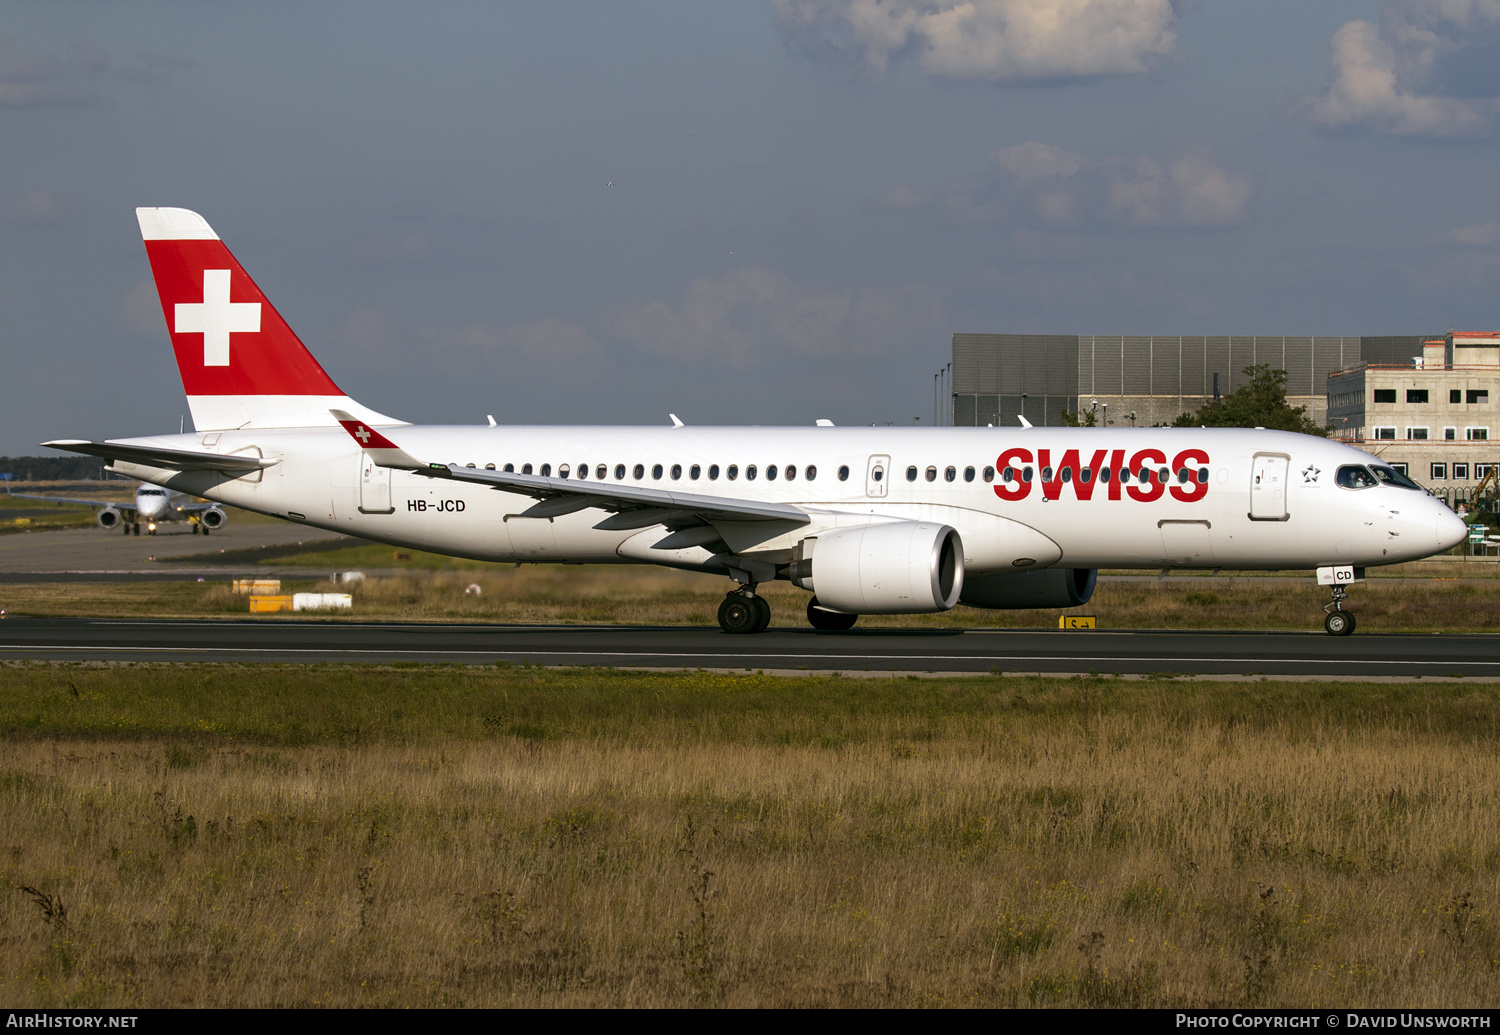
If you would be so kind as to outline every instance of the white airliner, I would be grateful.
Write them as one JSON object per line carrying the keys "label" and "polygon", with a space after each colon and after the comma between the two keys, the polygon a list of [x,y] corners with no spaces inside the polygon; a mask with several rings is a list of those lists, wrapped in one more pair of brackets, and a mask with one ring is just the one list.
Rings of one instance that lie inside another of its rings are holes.
{"label": "white airliner", "polygon": [[941,612],[962,603],[984,608],[1063,608],[1089,601],[1098,568],[1317,569],[1334,588],[1324,625],[1331,634],[1351,633],[1355,620],[1339,605],[1361,568],[1424,557],[1458,545],[1467,529],[1451,510],[1391,467],[1336,441],[1275,431],[1224,429],[1004,428],[778,427],[599,427],[411,425],[360,406],[337,387],[200,215],[180,208],[141,208],[137,214],[196,430],[190,434],[47,445],[111,459],[114,470],[207,499],[387,543],[489,561],[648,563],[725,575],[735,583],[718,612],[726,632],[760,632],[771,618],[758,586],[782,578],[810,592],[807,619],[816,630],[848,629],[860,614]]}
{"label": "white airliner", "polygon": [[227,515],[218,504],[193,500],[170,488],[145,482],[136,490],[134,503],[111,502],[91,499],[21,493],[7,493],[17,498],[87,505],[97,508],[96,521],[104,529],[121,528],[123,534],[141,534],[141,521],[146,522],[148,535],[156,535],[159,522],[188,520],[194,533],[208,534],[226,523]]}

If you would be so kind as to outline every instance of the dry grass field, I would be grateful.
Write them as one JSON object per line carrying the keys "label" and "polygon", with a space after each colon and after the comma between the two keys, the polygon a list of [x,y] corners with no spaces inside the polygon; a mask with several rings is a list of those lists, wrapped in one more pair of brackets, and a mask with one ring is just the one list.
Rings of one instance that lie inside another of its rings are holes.
{"label": "dry grass field", "polygon": [[1500,1000],[1500,688],[1459,681],[1351,684],[985,677],[925,680],[451,667],[23,665],[0,667],[0,1000],[15,1006],[977,1006],[1489,1006]]}
{"label": "dry grass field", "polygon": [[[283,590],[352,591],[355,605],[347,617],[356,620],[451,621],[712,626],[728,582],[725,578],[640,566],[527,565],[521,568],[495,566],[482,570],[412,570],[350,584],[283,579]],[[1160,581],[1150,576],[1102,581],[1089,605],[1071,610],[989,611],[960,607],[942,615],[861,616],[861,627],[1056,628],[1060,613],[1094,614],[1103,628],[1318,630],[1329,592],[1305,572],[1294,579],[1210,576]],[[1408,577],[1376,577],[1352,590],[1349,605],[1359,618],[1361,632],[1500,632],[1500,580],[1495,579],[1496,564],[1404,566]],[[0,605],[11,613],[44,616],[248,617],[247,600],[232,593],[227,581],[204,582],[14,583],[0,585]],[[803,627],[807,594],[783,582],[762,587],[773,606],[773,625]],[[469,586],[479,586],[479,595],[465,593]]]}

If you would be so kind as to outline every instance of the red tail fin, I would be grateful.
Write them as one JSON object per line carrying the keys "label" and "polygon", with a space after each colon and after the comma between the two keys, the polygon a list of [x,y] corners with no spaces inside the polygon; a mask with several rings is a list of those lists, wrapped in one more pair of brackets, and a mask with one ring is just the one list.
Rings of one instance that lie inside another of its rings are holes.
{"label": "red tail fin", "polygon": [[339,389],[200,215],[177,208],[138,208],[137,216],[195,425],[200,430],[244,427],[296,427],[334,424],[328,410],[335,407],[357,413],[369,423],[399,423],[354,403]]}

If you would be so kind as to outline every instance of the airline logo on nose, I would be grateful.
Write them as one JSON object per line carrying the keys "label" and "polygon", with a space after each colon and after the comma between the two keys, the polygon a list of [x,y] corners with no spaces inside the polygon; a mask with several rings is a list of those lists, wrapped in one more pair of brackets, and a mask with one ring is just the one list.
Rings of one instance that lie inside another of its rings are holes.
{"label": "airline logo on nose", "polygon": [[204,337],[203,366],[230,366],[230,339],[232,333],[259,332],[261,328],[261,302],[236,303],[230,302],[230,269],[204,269],[203,274],[203,303],[177,303],[175,307],[175,331],[179,333],[201,333]]}

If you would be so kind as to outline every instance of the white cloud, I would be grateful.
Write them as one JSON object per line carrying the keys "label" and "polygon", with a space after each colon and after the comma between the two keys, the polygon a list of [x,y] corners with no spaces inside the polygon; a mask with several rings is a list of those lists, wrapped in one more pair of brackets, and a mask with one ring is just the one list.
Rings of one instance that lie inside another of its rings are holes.
{"label": "white cloud", "polygon": [[1174,13],[1170,0],[772,0],[777,19],[794,41],[816,51],[854,53],[871,73],[882,74],[892,58],[903,51],[914,50],[922,67],[932,75],[961,79],[1010,80],[1069,78],[1149,71],[1153,60],[1171,53],[1175,46]]}
{"label": "white cloud", "polygon": [[1500,110],[1500,97],[1444,95],[1434,81],[1458,52],[1494,48],[1493,32],[1500,27],[1500,0],[1394,0],[1382,8],[1378,24],[1360,20],[1345,23],[1330,39],[1330,58],[1335,78],[1326,92],[1309,100],[1308,109],[1312,122],[1329,129],[1364,129],[1385,134],[1430,137],[1463,137],[1486,133]]}
{"label": "white cloud", "polygon": [[[1122,223],[1140,227],[1222,227],[1245,223],[1252,192],[1250,177],[1227,171],[1202,151],[1184,151],[1165,159],[1146,156],[1113,156],[1094,158],[1053,145],[1028,142],[996,150],[991,156],[992,170],[953,181],[937,192],[937,202],[926,206],[941,220],[955,225],[984,226],[1012,222],[1050,227],[1081,227]],[[914,189],[902,186],[903,197],[921,198]]]}
{"label": "white cloud", "polygon": [[1109,184],[1109,211],[1134,226],[1208,227],[1234,225],[1245,221],[1250,189],[1248,178],[1234,175],[1215,165],[1203,154],[1185,154],[1163,163],[1149,158],[1115,161]]}
{"label": "white cloud", "polygon": [[910,286],[897,289],[831,290],[799,286],[777,271],[756,267],[731,270],[721,277],[694,280],[675,307],[658,301],[624,307],[608,320],[609,331],[643,351],[702,366],[722,366],[741,370],[765,361],[793,357],[810,359],[882,355],[941,324],[940,296],[929,289]]}
{"label": "white cloud", "polygon": [[1455,229],[1439,236],[1438,241],[1481,247],[1489,247],[1500,243],[1500,224],[1489,222],[1482,224],[1477,224]]}
{"label": "white cloud", "polygon": [[126,295],[116,313],[122,325],[134,335],[162,339],[166,338],[166,325],[154,281],[148,279],[140,281]]}
{"label": "white cloud", "polygon": [[603,358],[603,351],[597,339],[579,326],[554,319],[545,319],[531,323],[505,328],[481,324],[472,324],[454,328],[420,328],[417,333],[429,349],[461,364],[479,355],[502,365],[509,359],[519,358],[544,367],[574,368],[578,363],[598,361]]}

